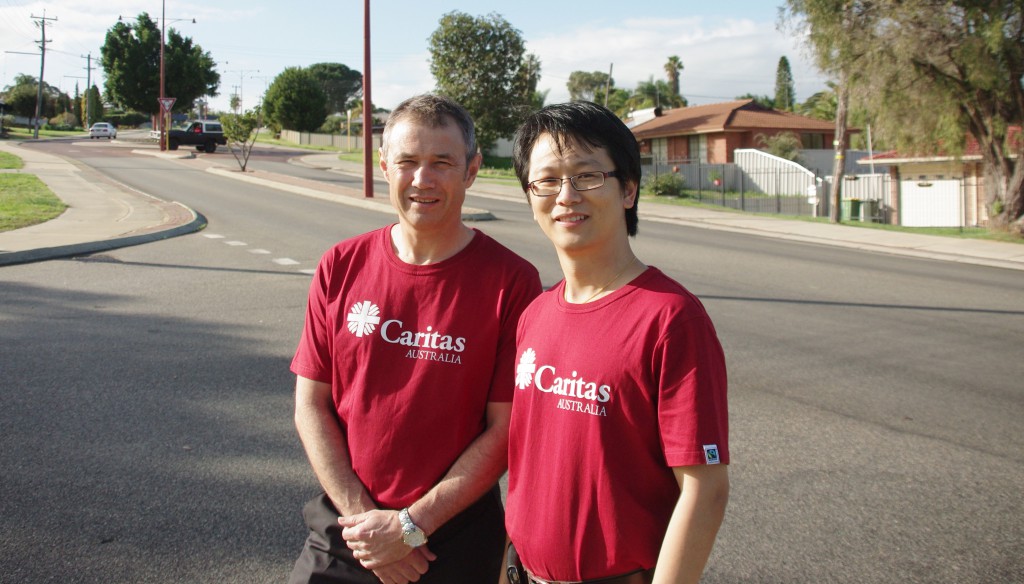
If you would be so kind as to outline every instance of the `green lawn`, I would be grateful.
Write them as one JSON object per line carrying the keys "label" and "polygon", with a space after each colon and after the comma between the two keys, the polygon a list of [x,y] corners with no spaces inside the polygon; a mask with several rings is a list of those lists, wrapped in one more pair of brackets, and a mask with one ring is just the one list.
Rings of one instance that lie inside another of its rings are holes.
{"label": "green lawn", "polygon": [[[68,130],[70,131],[60,130],[39,129],[39,135],[40,139],[44,138],[55,137],[81,136],[88,135],[88,129]],[[31,128],[19,127],[7,127],[8,134],[8,138],[22,140],[35,138]]]}
{"label": "green lawn", "polygon": [[19,169],[23,167],[23,161],[18,157],[9,153],[0,151],[0,169]]}
{"label": "green lawn", "polygon": [[48,187],[34,175],[9,173],[0,173],[0,232],[22,228],[44,222],[60,215],[66,209],[66,205],[51,192]]}

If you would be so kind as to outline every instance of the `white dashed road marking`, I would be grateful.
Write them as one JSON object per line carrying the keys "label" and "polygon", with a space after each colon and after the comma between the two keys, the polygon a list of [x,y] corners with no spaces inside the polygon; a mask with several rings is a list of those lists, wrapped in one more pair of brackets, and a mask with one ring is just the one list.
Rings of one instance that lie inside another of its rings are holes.
{"label": "white dashed road marking", "polygon": [[[284,258],[277,258],[270,260],[274,263],[281,266],[291,266],[300,265],[301,262],[286,257]],[[253,248],[245,251],[255,255],[269,255],[274,252],[261,248]],[[225,240],[223,244],[234,247],[244,247],[250,244],[237,240]],[[226,239],[225,235],[213,233],[202,233],[203,237],[214,240]],[[315,269],[301,269],[296,272],[308,275],[315,275]]]}

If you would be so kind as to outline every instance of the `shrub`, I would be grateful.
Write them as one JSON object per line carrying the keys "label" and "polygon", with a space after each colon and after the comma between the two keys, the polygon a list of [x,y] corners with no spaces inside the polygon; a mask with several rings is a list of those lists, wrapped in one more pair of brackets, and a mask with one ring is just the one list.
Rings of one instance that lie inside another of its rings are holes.
{"label": "shrub", "polygon": [[678,174],[672,173],[658,175],[655,177],[651,177],[646,180],[646,187],[649,192],[656,196],[679,196],[683,193],[684,183],[684,177]]}

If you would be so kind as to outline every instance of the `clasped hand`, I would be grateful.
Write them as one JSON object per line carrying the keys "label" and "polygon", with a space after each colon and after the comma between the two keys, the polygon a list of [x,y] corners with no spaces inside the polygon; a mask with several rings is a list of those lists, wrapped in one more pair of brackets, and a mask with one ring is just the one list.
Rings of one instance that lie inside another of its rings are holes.
{"label": "clasped hand", "polygon": [[414,549],[405,544],[402,538],[402,531],[397,510],[373,510],[365,513],[339,518],[338,523],[343,529],[341,534],[347,545],[353,552],[353,556],[366,568],[373,571],[384,584],[401,584],[418,581],[420,575],[425,574],[431,561],[437,557],[424,545]]}

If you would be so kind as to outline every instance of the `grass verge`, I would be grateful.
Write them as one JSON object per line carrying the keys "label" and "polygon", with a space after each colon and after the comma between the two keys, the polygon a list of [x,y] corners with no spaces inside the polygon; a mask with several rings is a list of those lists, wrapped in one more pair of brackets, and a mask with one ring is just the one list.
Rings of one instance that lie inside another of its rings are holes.
{"label": "grass verge", "polygon": [[0,169],[19,169],[23,167],[23,161],[18,157],[9,153],[0,151]]}
{"label": "grass verge", "polygon": [[45,222],[58,216],[67,208],[66,204],[54,195],[45,184],[34,175],[24,174],[2,173],[0,177],[0,232],[13,230]]}
{"label": "grass verge", "polygon": [[[856,221],[844,221],[842,225],[870,229],[951,237],[1006,242],[1024,244],[1024,239],[1007,232],[994,231],[983,227],[913,227]],[[761,213],[738,210],[713,204],[699,202],[685,197],[657,196],[641,191],[641,202],[646,201],[674,205],[689,206],[752,216],[772,217],[787,220],[794,220],[824,223],[829,223],[829,217],[814,217],[803,215],[785,215],[770,213]]]}

